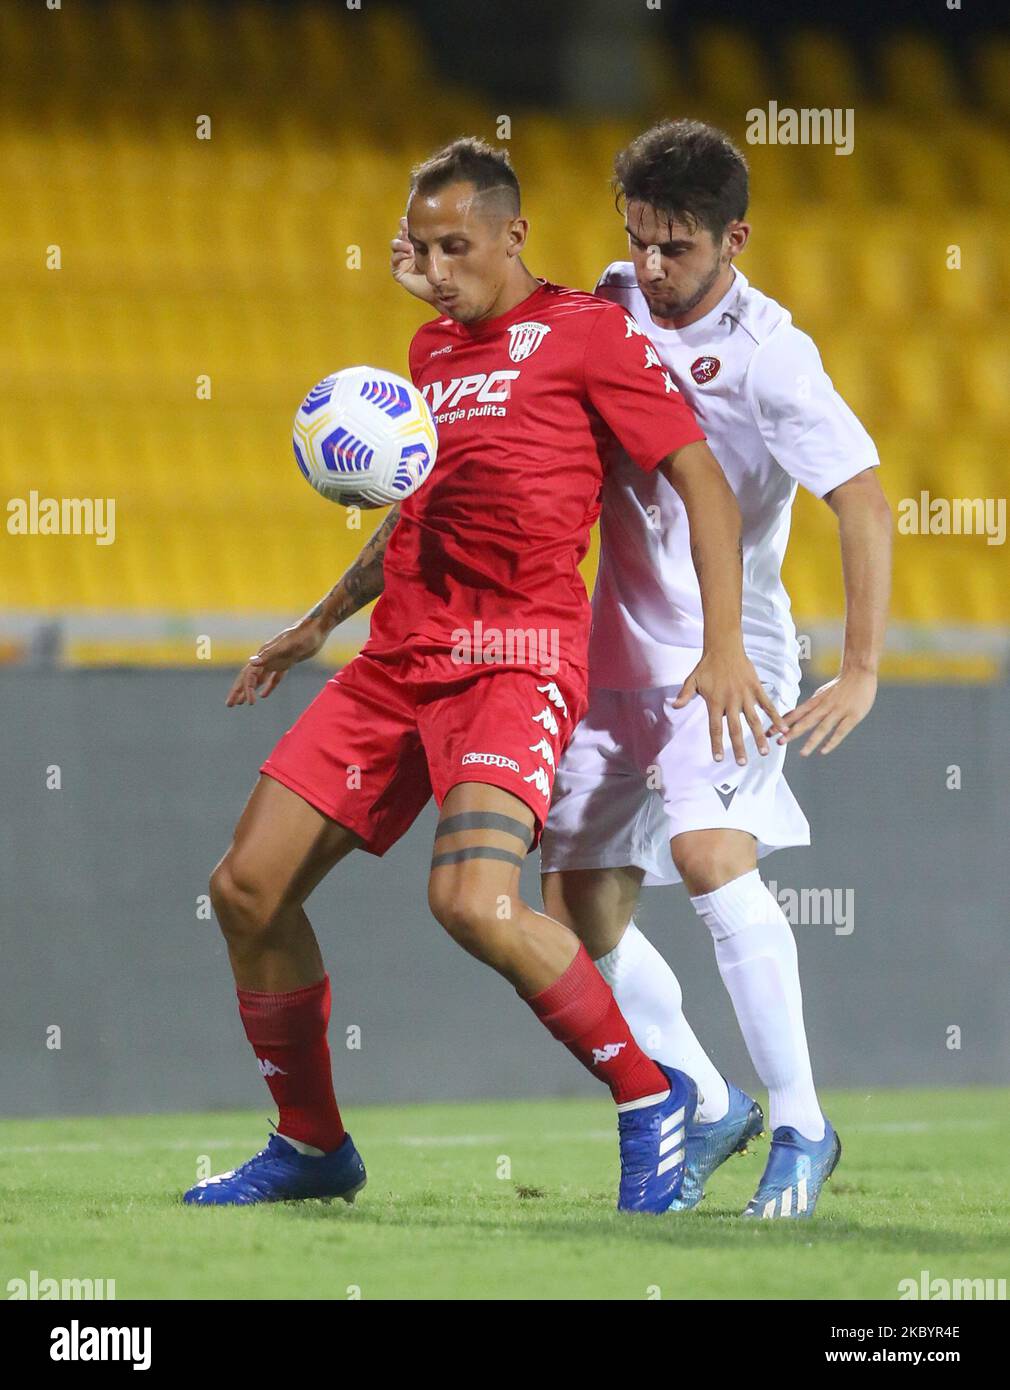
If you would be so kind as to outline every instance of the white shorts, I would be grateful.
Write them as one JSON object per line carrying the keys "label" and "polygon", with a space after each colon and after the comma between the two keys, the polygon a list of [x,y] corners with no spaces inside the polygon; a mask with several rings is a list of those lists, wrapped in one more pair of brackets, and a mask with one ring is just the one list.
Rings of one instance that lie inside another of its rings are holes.
{"label": "white shorts", "polygon": [[[646,887],[681,882],[670,852],[670,838],[688,831],[723,828],[745,831],[756,837],[759,857],[777,848],[810,844],[810,827],[783,774],[786,748],[770,738],[768,756],[759,755],[750,730],[744,725],[747,766],[739,767],[724,733],[724,762],[712,759],[707,707],[699,695],[680,711],[672,708],[681,686],[625,691],[592,689],[588,712],[576,729],[559,766],[541,848],[541,872],[636,866],[646,871]],[[778,689],[765,677],[763,683],[780,712],[795,706],[798,689]]]}

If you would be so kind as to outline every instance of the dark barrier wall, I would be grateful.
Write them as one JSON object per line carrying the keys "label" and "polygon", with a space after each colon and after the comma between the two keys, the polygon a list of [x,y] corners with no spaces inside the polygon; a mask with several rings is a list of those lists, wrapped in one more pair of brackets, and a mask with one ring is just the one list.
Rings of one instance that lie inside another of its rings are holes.
{"label": "dark barrier wall", "polygon": [[[14,1115],[270,1106],[237,1017],[225,953],[215,923],[198,918],[198,901],[267,750],[323,682],[320,672],[295,672],[265,704],[228,712],[222,703],[231,678],[220,672],[37,673],[21,670],[1,673],[3,814],[0,961],[3,995],[0,1107]],[[1008,1071],[1010,692],[1005,688],[885,688],[869,721],[829,759],[790,757],[791,780],[813,826],[814,848],[781,852],[762,862],[797,930],[815,1071],[823,1086],[1007,1083]],[[308,903],[334,985],[332,1048],[339,1095],[349,1102],[592,1093],[594,1083],[543,1031],[508,986],[453,945],[429,915],[424,894],[434,812],[430,810],[384,861],[353,854]],[[756,1084],[713,961],[711,942],[680,888],[647,890],[638,920],[678,969],[695,1030],[724,1070],[744,1085]],[[345,1044],[360,1028],[360,1048]]]}

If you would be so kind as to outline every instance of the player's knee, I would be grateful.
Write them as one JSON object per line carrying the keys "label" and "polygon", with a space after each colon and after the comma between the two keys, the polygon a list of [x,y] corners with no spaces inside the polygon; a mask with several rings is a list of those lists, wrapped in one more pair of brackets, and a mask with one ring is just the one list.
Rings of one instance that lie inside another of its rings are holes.
{"label": "player's knee", "polygon": [[493,892],[466,876],[434,873],[429,880],[429,905],[435,918],[456,942],[475,955],[482,956],[482,944],[486,938],[490,923],[494,921],[496,899]]}
{"label": "player's knee", "polygon": [[693,836],[683,844],[674,843],[673,856],[676,867],[691,895],[698,896],[712,892],[753,869],[756,861],[751,855],[741,853],[740,847],[733,843],[727,844],[718,837]]}
{"label": "player's knee", "polygon": [[229,851],[213,871],[210,880],[210,892],[211,902],[225,937],[244,937],[261,934],[269,930],[271,918],[263,889],[254,876],[244,871]]}

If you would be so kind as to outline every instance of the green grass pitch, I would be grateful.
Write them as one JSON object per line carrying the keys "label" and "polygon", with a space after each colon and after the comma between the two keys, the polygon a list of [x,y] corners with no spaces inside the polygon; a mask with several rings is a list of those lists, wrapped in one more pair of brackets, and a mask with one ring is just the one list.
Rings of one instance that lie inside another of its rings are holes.
{"label": "green grass pitch", "polygon": [[534,1299],[895,1298],[904,1278],[1008,1278],[1010,1237],[1005,1217],[1010,1201],[1010,1091],[968,1090],[828,1093],[823,1102],[843,1141],[843,1157],[810,1223],[744,1223],[737,1220],[764,1167],[768,1136],[721,1168],[696,1212],[662,1217],[621,1217],[614,1209],[618,1168],[614,1116],[608,1099],[351,1108],[348,1121],[369,1170],[369,1183],[355,1205],[308,1203],[229,1210],[184,1209],[178,1199],[206,1155],[215,1173],[242,1161],[266,1141],[262,1112],[4,1121],[0,1125],[0,1283],[31,1277],[116,1279],[116,1298]]}

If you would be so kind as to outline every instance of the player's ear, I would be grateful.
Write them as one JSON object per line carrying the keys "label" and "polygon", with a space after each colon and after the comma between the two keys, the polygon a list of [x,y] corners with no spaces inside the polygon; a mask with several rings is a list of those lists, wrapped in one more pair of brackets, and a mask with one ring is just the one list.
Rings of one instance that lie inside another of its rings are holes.
{"label": "player's ear", "polygon": [[507,255],[512,256],[519,255],[525,246],[529,230],[529,224],[526,218],[518,217],[511,220],[508,231],[508,238]]}
{"label": "player's ear", "polygon": [[750,224],[740,221],[729,223],[724,239],[725,254],[730,261],[743,251],[748,241],[751,229]]}

